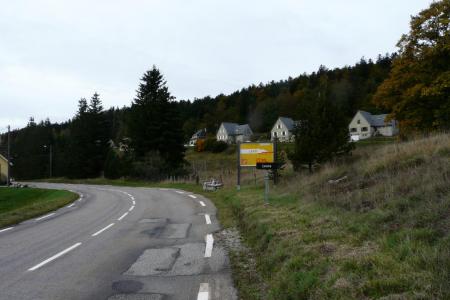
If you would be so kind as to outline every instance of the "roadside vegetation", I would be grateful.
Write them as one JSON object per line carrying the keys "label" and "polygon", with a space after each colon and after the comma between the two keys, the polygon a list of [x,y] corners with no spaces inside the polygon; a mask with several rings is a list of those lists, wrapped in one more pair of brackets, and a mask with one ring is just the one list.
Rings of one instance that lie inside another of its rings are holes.
{"label": "roadside vegetation", "polygon": [[0,188],[0,228],[10,225],[41,215],[59,208],[68,204],[78,198],[77,194],[71,192],[59,190],[52,190],[29,188],[24,188],[20,189],[16,188]]}

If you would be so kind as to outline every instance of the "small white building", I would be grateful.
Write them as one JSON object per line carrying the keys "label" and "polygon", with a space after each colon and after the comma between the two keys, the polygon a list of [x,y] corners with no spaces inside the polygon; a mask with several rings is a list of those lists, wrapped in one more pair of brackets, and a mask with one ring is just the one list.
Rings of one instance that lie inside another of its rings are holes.
{"label": "small white building", "polygon": [[236,123],[222,122],[217,132],[216,137],[217,141],[223,141],[227,143],[245,142],[250,141],[253,134],[253,132],[248,124],[240,125]]}
{"label": "small white building", "polygon": [[206,128],[199,130],[193,134],[190,140],[188,145],[191,147],[197,146],[196,145],[197,141],[200,139],[206,139],[206,136],[207,132]]}
{"label": "small white building", "polygon": [[365,111],[359,110],[355,115],[349,125],[349,130],[352,141],[357,141],[361,139],[366,139],[375,136],[394,136],[398,134],[398,126],[396,120],[386,121],[387,114],[373,115],[370,113]]}
{"label": "small white building", "polygon": [[296,121],[292,120],[291,118],[283,117],[279,117],[277,121],[275,123],[271,131],[271,139],[272,141],[276,139],[281,142],[290,142],[294,140],[294,136],[293,131],[296,124]]}

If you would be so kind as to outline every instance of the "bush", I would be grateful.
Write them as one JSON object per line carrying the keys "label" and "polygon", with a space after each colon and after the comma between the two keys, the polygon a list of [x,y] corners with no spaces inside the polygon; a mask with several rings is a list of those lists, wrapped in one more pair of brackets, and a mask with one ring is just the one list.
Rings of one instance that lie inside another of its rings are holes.
{"label": "bush", "polygon": [[209,151],[215,153],[219,153],[224,151],[228,148],[228,144],[222,141],[218,141],[214,139],[207,139],[204,144],[204,149],[205,151]]}

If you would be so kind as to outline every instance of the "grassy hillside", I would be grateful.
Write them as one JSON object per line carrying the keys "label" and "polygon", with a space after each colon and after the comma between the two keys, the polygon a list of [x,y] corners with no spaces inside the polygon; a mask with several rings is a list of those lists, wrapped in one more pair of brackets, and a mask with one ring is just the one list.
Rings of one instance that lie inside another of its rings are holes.
{"label": "grassy hillside", "polygon": [[9,225],[14,224],[33,217],[49,212],[65,205],[75,200],[79,195],[66,191],[29,188],[20,189],[14,188],[0,188],[0,228]]}
{"label": "grassy hillside", "polygon": [[[450,299],[450,136],[443,134],[424,139],[378,147],[373,150],[356,151],[352,158],[344,163],[327,165],[313,175],[297,175],[272,190],[271,206],[264,206],[262,188],[247,186],[240,193],[231,188],[209,195],[216,203],[222,222],[228,226],[237,225],[254,254],[261,279],[257,280],[254,273],[246,268],[246,258],[238,253],[233,254],[237,282],[243,299],[438,299]],[[329,180],[343,179],[335,184]]]}

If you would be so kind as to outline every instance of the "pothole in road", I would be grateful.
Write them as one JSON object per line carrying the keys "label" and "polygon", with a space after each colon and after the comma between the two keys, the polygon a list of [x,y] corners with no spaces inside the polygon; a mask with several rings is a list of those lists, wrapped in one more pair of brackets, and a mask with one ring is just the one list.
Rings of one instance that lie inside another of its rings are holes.
{"label": "pothole in road", "polygon": [[162,300],[164,296],[160,294],[118,294],[108,298],[108,300]]}
{"label": "pothole in road", "polygon": [[175,239],[179,239],[186,238],[188,234],[191,224],[187,223],[183,224],[168,224],[154,223],[156,224],[151,224],[149,229],[142,231],[142,233],[147,234],[151,238],[158,238]]}
{"label": "pothole in road", "polygon": [[121,293],[135,293],[142,289],[143,285],[141,282],[133,280],[124,280],[122,281],[117,281],[112,284],[112,288],[117,291]]}
{"label": "pothole in road", "polygon": [[144,250],[144,252],[124,275],[145,276],[171,276],[194,275],[213,272],[217,272],[223,269],[228,264],[228,259],[225,252],[222,247],[215,247],[213,251],[213,256],[209,258],[204,257],[205,243],[186,243],[188,244],[164,248]]}
{"label": "pothole in road", "polygon": [[168,221],[168,219],[166,218],[146,218],[148,219],[143,219],[138,222],[140,223],[167,223]]}

